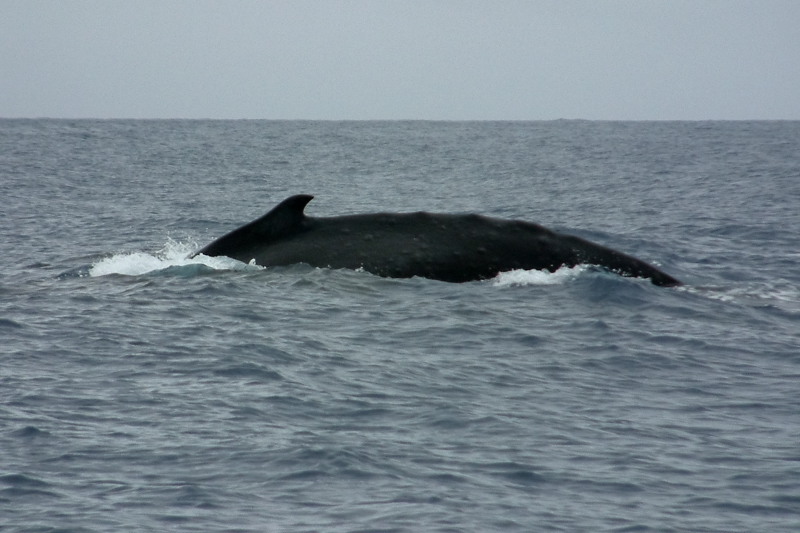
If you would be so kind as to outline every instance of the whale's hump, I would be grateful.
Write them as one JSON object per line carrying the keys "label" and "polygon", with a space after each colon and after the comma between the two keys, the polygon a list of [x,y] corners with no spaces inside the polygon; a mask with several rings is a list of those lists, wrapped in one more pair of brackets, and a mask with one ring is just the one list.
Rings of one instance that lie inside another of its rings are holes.
{"label": "whale's hump", "polygon": [[472,281],[491,278],[499,273],[517,269],[554,271],[563,266],[571,267],[580,264],[595,264],[622,275],[649,278],[656,286],[678,286],[681,282],[637,258],[578,237],[558,233],[529,222],[495,219],[482,216],[426,213],[385,213],[350,215],[335,217],[306,217],[304,210],[314,196],[302,194],[289,197],[261,217],[221,237],[196,253],[211,256],[226,256],[245,262],[253,261],[260,266],[278,266],[303,263],[316,267],[362,269],[377,275],[402,278],[418,276],[453,282]]}

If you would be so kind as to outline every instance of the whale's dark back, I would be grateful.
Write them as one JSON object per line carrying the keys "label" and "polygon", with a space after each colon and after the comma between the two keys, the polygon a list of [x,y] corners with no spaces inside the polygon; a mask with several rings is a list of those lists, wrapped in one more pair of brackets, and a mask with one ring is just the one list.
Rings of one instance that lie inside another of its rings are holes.
{"label": "whale's dark back", "polygon": [[586,263],[600,265],[621,275],[648,278],[656,285],[671,286],[681,284],[678,280],[633,257],[573,236],[560,234],[533,223],[471,215],[416,213],[382,213],[319,218],[305,216],[303,210],[312,197],[301,195],[289,198],[261,218],[231,232],[198,251],[206,255],[224,255],[246,262],[253,260],[259,265],[274,266],[304,263],[319,267],[362,269],[381,276],[402,278],[416,276],[452,282],[462,282],[491,278],[500,272],[518,269],[546,269],[552,272],[561,267]]}

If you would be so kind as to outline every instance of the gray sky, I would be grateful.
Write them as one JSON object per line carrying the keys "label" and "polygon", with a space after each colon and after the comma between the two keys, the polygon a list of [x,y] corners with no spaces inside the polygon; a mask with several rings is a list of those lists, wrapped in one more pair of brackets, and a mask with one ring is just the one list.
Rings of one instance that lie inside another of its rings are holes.
{"label": "gray sky", "polygon": [[197,118],[339,119],[650,119],[800,119],[800,0],[617,0],[477,0],[350,0],[224,1],[117,0],[0,0],[0,117]]}

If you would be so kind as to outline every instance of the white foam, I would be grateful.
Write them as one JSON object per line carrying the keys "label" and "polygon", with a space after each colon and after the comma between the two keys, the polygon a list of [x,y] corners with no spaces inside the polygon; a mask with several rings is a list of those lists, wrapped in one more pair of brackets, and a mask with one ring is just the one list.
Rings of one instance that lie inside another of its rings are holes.
{"label": "white foam", "polygon": [[190,259],[186,257],[197,248],[195,243],[184,243],[168,239],[163,248],[153,254],[142,252],[120,253],[103,259],[93,264],[89,271],[89,276],[96,277],[114,274],[121,275],[136,276],[173,267],[200,264],[216,270],[243,270],[253,268],[262,268],[253,264],[249,265],[227,257],[209,257],[202,254]]}
{"label": "white foam", "polygon": [[493,280],[494,285],[500,287],[516,286],[539,285],[556,285],[565,283],[570,280],[574,279],[588,268],[584,265],[578,265],[574,267],[563,267],[554,272],[550,272],[546,270],[514,270],[500,273]]}
{"label": "white foam", "polygon": [[781,280],[776,280],[768,282],[755,282],[737,286],[718,287],[678,287],[692,294],[698,294],[713,299],[725,302],[749,303],[755,305],[771,304],[795,311],[800,310],[800,287]]}

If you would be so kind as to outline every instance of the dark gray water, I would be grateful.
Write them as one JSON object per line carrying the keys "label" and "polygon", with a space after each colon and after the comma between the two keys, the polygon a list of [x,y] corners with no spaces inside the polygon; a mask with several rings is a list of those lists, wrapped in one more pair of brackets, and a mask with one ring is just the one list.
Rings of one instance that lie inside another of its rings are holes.
{"label": "dark gray water", "polygon": [[[0,493],[0,530],[9,532],[204,531],[693,531],[799,531],[800,516],[800,122],[615,123],[570,121],[513,123],[0,120]],[[317,195],[307,210],[312,217],[374,211],[472,212],[533,221],[614,247],[649,261],[688,284],[671,290],[586,267],[552,273],[513,272],[485,282],[451,284],[423,279],[387,280],[362,272],[293,267],[265,269],[228,260],[185,260],[186,254],[299,192]]]}

